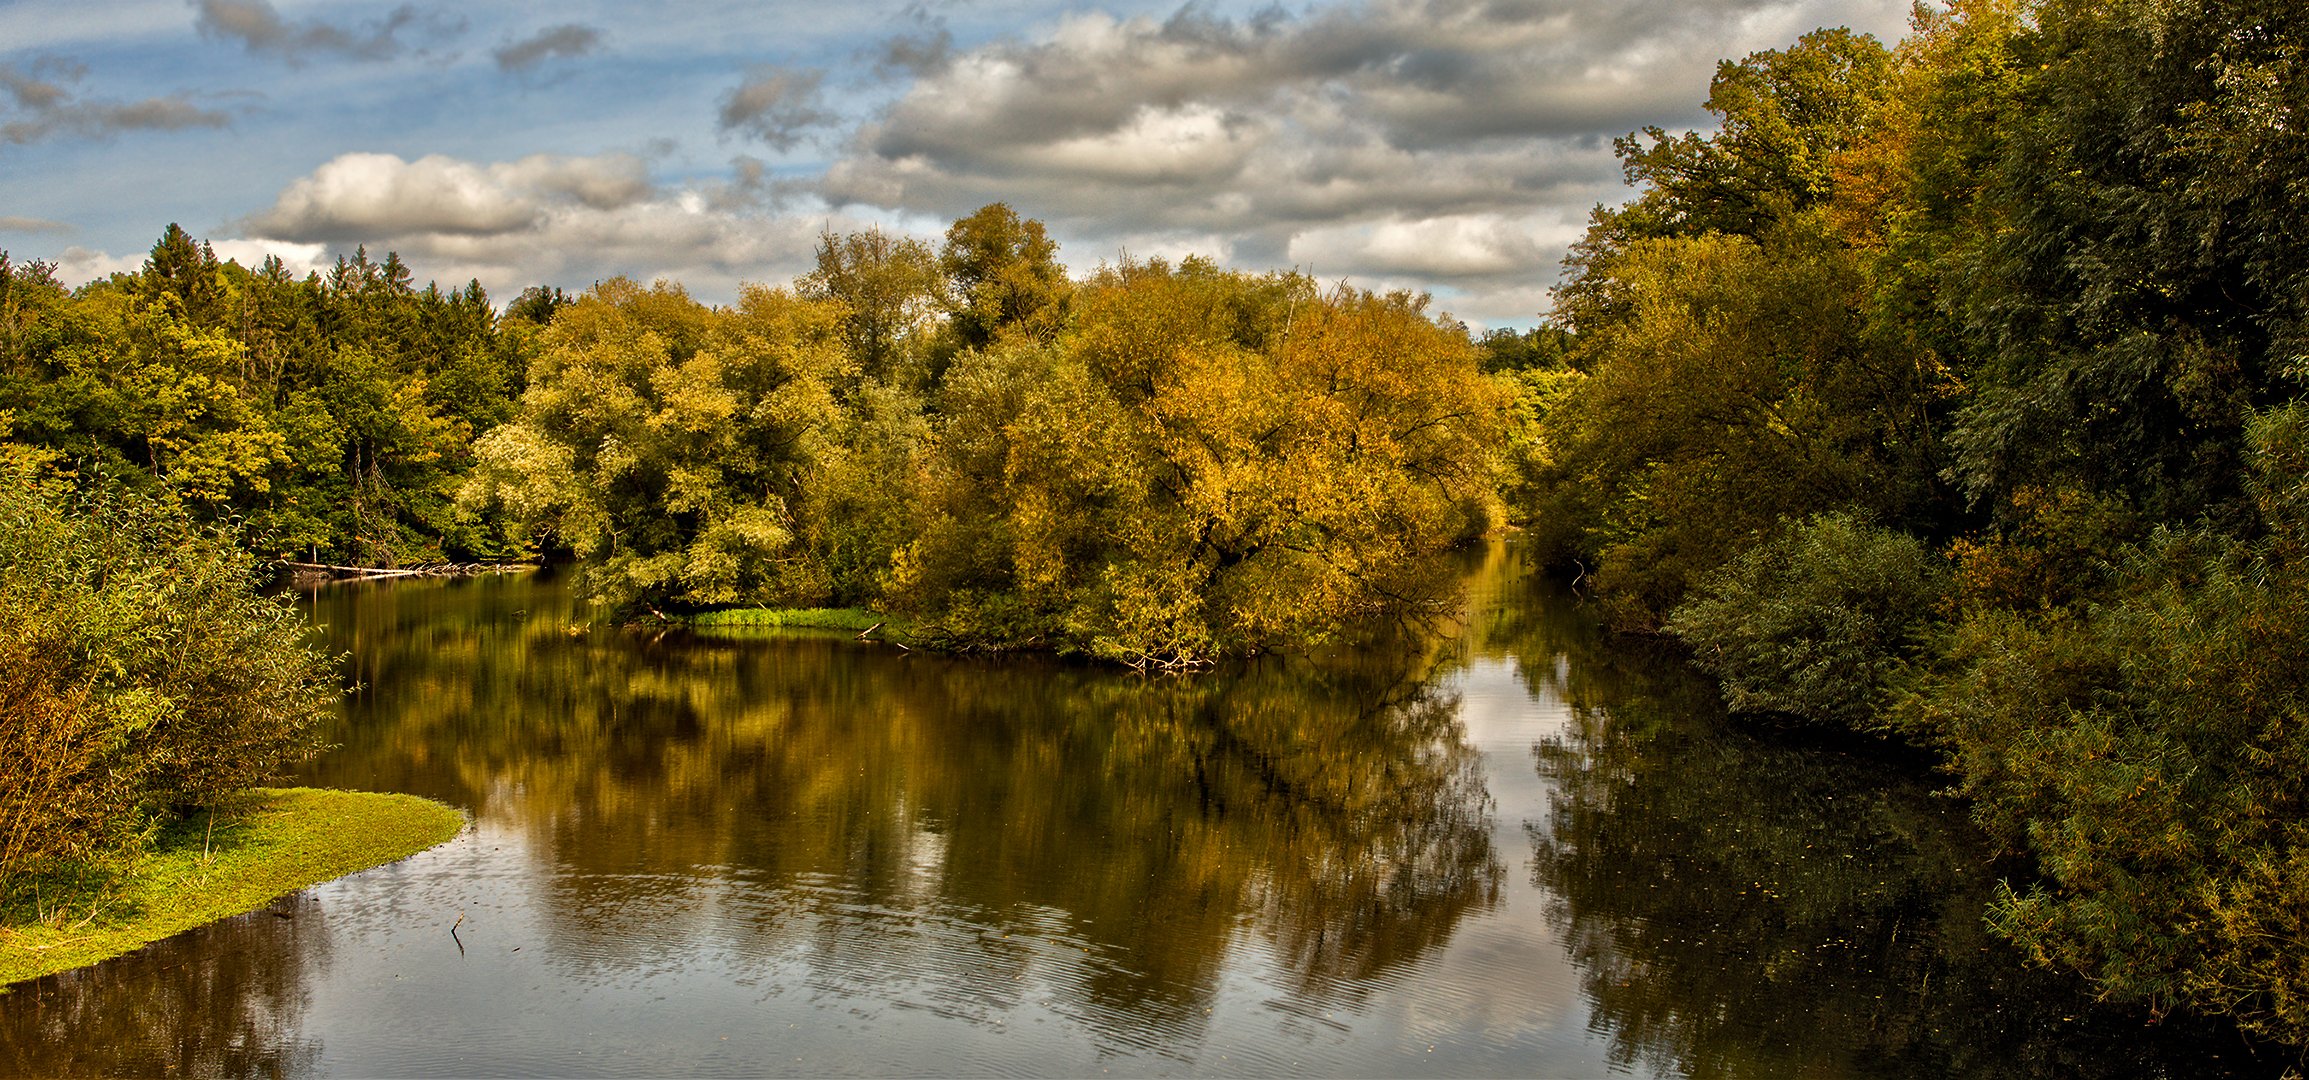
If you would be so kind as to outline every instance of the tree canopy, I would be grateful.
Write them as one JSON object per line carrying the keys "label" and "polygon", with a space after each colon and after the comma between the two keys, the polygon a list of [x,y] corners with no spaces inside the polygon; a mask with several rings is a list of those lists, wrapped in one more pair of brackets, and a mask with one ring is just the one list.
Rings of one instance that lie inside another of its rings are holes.
{"label": "tree canopy", "polygon": [[1982,824],[2043,874],[2011,885],[1992,906],[1993,925],[2041,960],[2088,973],[2109,995],[2221,1013],[2288,1042],[2309,1040],[2298,912],[2309,889],[2293,828],[2309,763],[2295,655],[2309,627],[2308,587],[2295,570],[2309,173],[2302,126],[2309,19],[2294,5],[2235,0],[2190,6],[2139,0],[1961,0],[1945,10],[1920,9],[1913,33],[1894,48],[1830,29],[1720,68],[1708,105],[1721,122],[1714,133],[1632,135],[1618,145],[1637,197],[1597,215],[1559,290],[1555,323],[1570,339],[1556,368],[1524,373],[1516,431],[1519,506],[1547,553],[1583,575],[1619,626],[1681,635],[1742,709],[1803,723],[1891,734],[1943,752]]}

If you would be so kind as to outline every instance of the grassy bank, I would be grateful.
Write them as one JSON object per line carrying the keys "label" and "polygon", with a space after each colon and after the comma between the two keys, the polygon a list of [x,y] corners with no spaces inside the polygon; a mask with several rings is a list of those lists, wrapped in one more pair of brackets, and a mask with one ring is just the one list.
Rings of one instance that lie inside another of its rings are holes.
{"label": "grassy bank", "polygon": [[855,634],[880,626],[885,634],[892,629],[886,616],[862,608],[818,608],[796,609],[744,608],[699,613],[687,619],[691,625],[701,628],[727,628],[731,627],[844,631]]}
{"label": "grassy bank", "polygon": [[252,790],[238,806],[196,816],[165,831],[151,853],[100,887],[46,898],[32,911],[11,911],[0,929],[0,986],[101,961],[197,926],[256,909],[276,897],[307,886],[404,858],[454,837],[464,824],[461,811],[416,796],[298,788]]}

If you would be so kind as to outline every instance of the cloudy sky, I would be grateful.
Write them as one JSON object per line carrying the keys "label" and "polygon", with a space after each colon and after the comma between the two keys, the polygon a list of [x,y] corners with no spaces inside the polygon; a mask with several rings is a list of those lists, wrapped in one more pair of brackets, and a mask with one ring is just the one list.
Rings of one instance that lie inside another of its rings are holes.
{"label": "cloudy sky", "polygon": [[729,299],[740,281],[783,282],[808,269],[817,234],[872,225],[934,237],[953,219],[995,200],[1048,223],[1076,272],[1122,256],[1205,254],[1248,269],[1298,267],[1325,279],[1431,291],[1441,307],[1481,325],[1523,324],[1544,307],[1560,258],[1595,204],[1625,197],[1609,139],[1642,126],[1704,127],[1706,85],[1717,59],[1784,45],[1816,25],[1848,25],[1890,40],[1902,33],[1910,0],[1354,0],[1295,4],[928,0],[471,3],[313,0],[0,0],[0,251],[53,261],[74,281],[133,266],[171,220],[251,264],[268,251],[304,268],[364,245],[400,252],[422,279],[479,280],[502,300],[529,283],[581,288],[607,276],[672,277],[709,302]]}

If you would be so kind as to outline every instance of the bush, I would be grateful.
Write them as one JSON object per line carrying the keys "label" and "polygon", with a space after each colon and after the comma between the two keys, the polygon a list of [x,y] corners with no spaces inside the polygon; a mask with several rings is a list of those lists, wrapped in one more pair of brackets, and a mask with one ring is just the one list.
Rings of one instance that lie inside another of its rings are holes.
{"label": "bush", "polygon": [[2309,513],[2309,405],[2266,413],[2251,425],[2252,489],[2265,533],[2246,541],[2207,528],[2169,529],[2110,557],[2114,582],[2094,602],[2030,611],[1971,611],[1956,629],[1945,668],[1905,710],[1914,731],[1945,746],[1978,821],[2003,843],[2033,854],[2044,878],[2001,889],[1990,923],[2037,960],[2086,973],[2106,996],[2235,1017],[2248,1030],[2297,1045],[2309,1043],[2309,972],[2300,949],[2309,927],[2309,694]]}
{"label": "bush", "polygon": [[1697,596],[1675,611],[1668,628],[1693,646],[1697,664],[1721,679],[1734,710],[1786,714],[1816,723],[1865,732],[1883,732],[1895,675],[1917,656],[1948,586],[1945,570],[1916,538],[1838,514],[1819,516],[1738,557],[1703,584]]}
{"label": "bush", "polygon": [[289,606],[255,593],[252,558],[219,532],[196,530],[178,510],[113,489],[75,497],[18,472],[0,477],[0,880],[12,881],[132,847],[167,813],[210,804],[319,749],[318,727],[337,694],[330,662],[303,645],[301,624]]}

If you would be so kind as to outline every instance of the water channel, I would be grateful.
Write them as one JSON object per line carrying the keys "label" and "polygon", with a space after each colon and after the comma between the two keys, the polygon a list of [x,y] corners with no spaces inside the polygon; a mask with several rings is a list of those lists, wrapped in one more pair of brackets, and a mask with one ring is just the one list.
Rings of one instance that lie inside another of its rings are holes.
{"label": "water channel", "polygon": [[1727,724],[1709,688],[1674,661],[1600,636],[1575,604],[1502,545],[1469,560],[1467,615],[1442,628],[1195,678],[1150,679],[1056,662],[944,658],[830,637],[588,631],[564,581],[545,575],[325,588],[302,602],[360,687],[303,783],[419,793],[469,809],[473,824],[457,841],[92,968],[23,985],[0,999],[0,1071],[13,1075],[446,1075],[2197,1076],[2275,1072],[2217,1029],[2093,1006],[2073,982],[2024,968],[1979,925],[1994,872],[1962,813],[1909,764]]}

